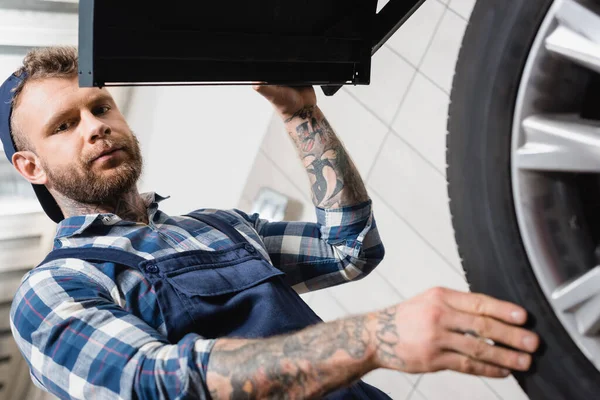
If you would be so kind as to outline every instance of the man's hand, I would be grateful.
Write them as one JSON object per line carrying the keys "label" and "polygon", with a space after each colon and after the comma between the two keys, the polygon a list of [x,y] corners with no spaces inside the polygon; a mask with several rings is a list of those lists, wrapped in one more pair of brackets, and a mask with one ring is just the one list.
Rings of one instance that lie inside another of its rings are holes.
{"label": "man's hand", "polygon": [[252,87],[270,102],[273,106],[278,114],[287,122],[295,117],[297,113],[303,112],[301,110],[311,109],[315,107],[317,103],[316,94],[312,86],[292,87],[268,85],[256,85]]}
{"label": "man's hand", "polygon": [[[278,398],[301,399],[322,398],[325,394],[351,384],[360,377],[377,368],[386,368],[412,373],[424,373],[448,369],[470,374],[492,377],[506,377],[510,370],[527,370],[531,362],[531,354],[540,345],[538,336],[515,325],[523,325],[527,318],[525,310],[519,306],[478,294],[457,292],[449,289],[435,288],[393,307],[380,311],[315,325],[291,334],[263,339],[219,339],[212,350],[207,375],[207,384],[214,399],[229,398]],[[505,344],[519,351],[494,346],[484,341],[489,339]]]}
{"label": "man's hand", "polygon": [[[521,307],[480,294],[464,293],[442,288],[435,288],[402,303],[378,312],[372,313],[371,328],[372,335],[375,339],[375,363],[378,367],[399,370],[410,373],[431,372],[448,369],[470,374],[492,377],[503,377],[509,375],[509,370],[528,370],[531,364],[531,353],[538,349],[539,339],[537,335],[517,326],[525,323],[527,318],[526,311]],[[505,344],[517,351],[493,345],[491,341]]]}

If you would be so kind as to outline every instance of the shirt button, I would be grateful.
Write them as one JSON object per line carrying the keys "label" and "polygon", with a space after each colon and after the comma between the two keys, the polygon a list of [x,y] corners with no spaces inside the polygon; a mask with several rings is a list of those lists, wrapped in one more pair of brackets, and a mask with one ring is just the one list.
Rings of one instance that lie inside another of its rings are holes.
{"label": "shirt button", "polygon": [[250,244],[247,244],[244,246],[246,250],[250,253],[255,253],[256,251],[255,247]]}
{"label": "shirt button", "polygon": [[148,273],[152,273],[152,274],[160,272],[159,271],[159,267],[156,265],[153,264],[146,266],[146,270]]}

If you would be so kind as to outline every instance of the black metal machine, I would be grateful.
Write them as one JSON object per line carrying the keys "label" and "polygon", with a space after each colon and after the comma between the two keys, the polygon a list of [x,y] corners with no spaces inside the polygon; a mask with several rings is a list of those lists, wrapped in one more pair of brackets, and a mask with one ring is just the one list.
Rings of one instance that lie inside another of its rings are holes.
{"label": "black metal machine", "polygon": [[79,45],[80,87],[155,85],[247,84],[255,82],[285,85],[321,85],[326,95],[333,95],[343,84],[365,85],[370,83],[371,57],[425,0],[390,0],[378,14],[376,0],[327,0],[195,1],[173,0],[169,2],[151,2],[136,0],[80,0]]}

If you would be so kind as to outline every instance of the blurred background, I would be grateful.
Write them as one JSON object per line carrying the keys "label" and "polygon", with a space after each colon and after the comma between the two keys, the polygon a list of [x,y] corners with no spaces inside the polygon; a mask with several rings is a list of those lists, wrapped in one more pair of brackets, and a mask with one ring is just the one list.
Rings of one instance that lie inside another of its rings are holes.
{"label": "blurred background", "polygon": [[[347,87],[328,99],[318,91],[320,106],[352,156],[368,187],[386,250],[386,258],[375,272],[362,281],[302,296],[325,321],[389,306],[437,285],[468,291],[455,245],[447,203],[445,172],[445,143],[447,111],[455,63],[474,0],[428,0],[373,58],[372,83],[369,87]],[[141,143],[146,165],[139,189],[172,197],[160,205],[169,214],[181,214],[200,207],[238,208],[248,212],[257,211],[271,219],[316,221],[307,177],[280,120],[273,113],[269,104],[248,87],[144,87],[110,89]],[[12,340],[7,317],[12,297],[24,272],[38,264],[52,247],[55,225],[43,214],[28,183],[20,178],[2,155],[0,159],[0,399],[49,399],[31,385],[28,370]],[[32,47],[62,44],[77,45],[77,0],[0,0],[0,80],[4,80],[19,66],[24,55]],[[445,372],[426,375],[412,375],[380,370],[367,375],[366,380],[387,392],[395,400],[518,400],[527,398],[513,379],[492,380]],[[387,2],[379,0],[380,9]]]}

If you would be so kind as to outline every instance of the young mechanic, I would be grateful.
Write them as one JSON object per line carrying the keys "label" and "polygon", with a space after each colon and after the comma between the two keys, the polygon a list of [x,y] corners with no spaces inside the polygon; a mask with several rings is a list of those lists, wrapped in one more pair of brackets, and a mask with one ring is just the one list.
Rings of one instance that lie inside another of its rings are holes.
{"label": "young mechanic", "polygon": [[[58,223],[54,249],[42,263],[26,275],[13,301],[10,324],[19,348],[30,366],[33,382],[62,399],[250,399],[267,398],[388,399],[382,392],[358,379],[378,367],[418,374],[446,369],[492,377],[505,377],[512,370],[527,371],[540,338],[519,326],[528,318],[523,308],[482,295],[437,288],[380,311],[325,323],[296,294],[364,278],[384,256],[367,191],[350,157],[317,106],[314,89],[265,86],[254,88],[270,101],[285,124],[310,177],[318,223],[287,222],[270,223],[240,211],[198,210],[184,216],[170,216],[159,210],[160,196],[154,193],[140,194],[135,186],[143,166],[138,142],[106,89],[78,87],[77,50],[65,46],[30,51],[20,69],[0,88],[0,135],[7,158],[34,189],[47,215]],[[181,184],[201,186],[201,175],[172,170]],[[511,347],[495,346],[487,338]]]}

